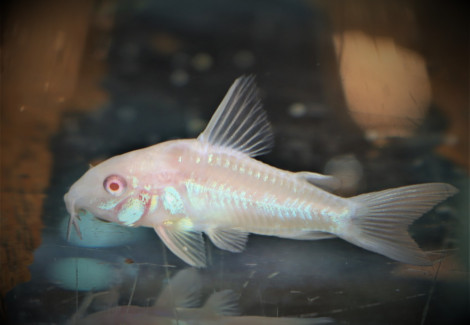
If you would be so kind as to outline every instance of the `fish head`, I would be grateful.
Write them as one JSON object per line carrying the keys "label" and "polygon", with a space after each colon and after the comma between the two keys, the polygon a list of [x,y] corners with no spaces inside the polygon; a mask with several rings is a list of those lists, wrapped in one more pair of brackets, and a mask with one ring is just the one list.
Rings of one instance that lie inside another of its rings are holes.
{"label": "fish head", "polygon": [[140,226],[148,213],[157,210],[159,192],[170,182],[174,181],[175,169],[175,156],[173,150],[169,150],[167,142],[161,144],[113,157],[91,168],[74,183],[64,197],[65,204],[70,217],[67,233],[67,238],[69,238],[72,226],[76,229],[77,233],[81,237],[78,223],[80,212],[84,210],[101,220],[112,222],[128,226]]}
{"label": "fish head", "polygon": [[66,208],[70,215],[69,225],[67,232],[67,238],[69,238],[72,224],[81,238],[81,236],[78,224],[79,216],[81,211],[86,211],[94,215],[96,218],[107,221],[116,222],[116,214],[112,208],[118,207],[123,202],[132,195],[132,176],[126,164],[126,155],[122,155],[107,160],[91,168],[74,183],[64,197]]}

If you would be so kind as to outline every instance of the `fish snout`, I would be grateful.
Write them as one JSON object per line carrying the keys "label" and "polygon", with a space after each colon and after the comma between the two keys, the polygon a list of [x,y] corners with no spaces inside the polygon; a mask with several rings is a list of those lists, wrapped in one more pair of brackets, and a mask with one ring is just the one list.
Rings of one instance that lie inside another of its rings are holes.
{"label": "fish snout", "polygon": [[74,197],[69,190],[64,196],[64,200],[66,208],[69,214],[72,215],[76,214],[75,207],[75,201],[76,201]]}
{"label": "fish snout", "polygon": [[70,208],[71,208],[69,196],[69,192],[67,192],[64,196],[64,200],[66,207],[67,210],[70,214],[71,212]]}

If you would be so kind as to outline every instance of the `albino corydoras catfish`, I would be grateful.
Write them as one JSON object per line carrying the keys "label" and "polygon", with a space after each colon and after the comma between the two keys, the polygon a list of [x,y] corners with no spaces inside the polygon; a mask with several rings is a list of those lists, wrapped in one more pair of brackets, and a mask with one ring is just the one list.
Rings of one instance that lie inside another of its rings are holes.
{"label": "albino corydoras catfish", "polygon": [[278,169],[252,158],[267,152],[274,145],[271,127],[262,108],[253,77],[241,77],[234,82],[203,132],[195,139],[169,141],[113,157],[88,170],[70,189],[64,198],[70,217],[68,235],[73,224],[79,234],[78,211],[83,208],[101,219],[133,227],[141,226],[152,227],[171,251],[190,265],[201,267],[206,266],[203,231],[219,249],[240,253],[244,248],[249,233],[301,240],[309,240],[339,237],[358,246],[402,262],[423,265],[431,264],[425,254],[408,234],[408,226],[435,205],[458,192],[454,186],[443,183],[431,183],[401,187],[345,198],[333,194],[329,191],[338,182],[334,177],[308,172],[292,172]]}

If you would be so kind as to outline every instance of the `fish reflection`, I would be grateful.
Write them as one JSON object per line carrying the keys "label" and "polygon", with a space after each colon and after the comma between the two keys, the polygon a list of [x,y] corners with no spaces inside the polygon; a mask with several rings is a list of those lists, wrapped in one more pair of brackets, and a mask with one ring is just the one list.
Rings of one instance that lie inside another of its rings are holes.
{"label": "fish reflection", "polygon": [[[73,232],[68,239],[70,244],[83,247],[105,247],[122,246],[127,245],[139,240],[149,238],[147,231],[143,228],[137,229],[133,229],[116,224],[103,219],[95,218],[87,211],[80,211],[80,224],[83,231],[81,238]],[[64,219],[60,227],[62,234],[66,234],[67,224],[67,220]]]}
{"label": "fish reflection", "polygon": [[104,290],[114,285],[119,282],[119,271],[114,267],[98,259],[81,257],[73,257],[60,259],[50,264],[47,270],[47,276],[50,281],[60,287],[69,290],[87,291],[92,290]]}
{"label": "fish reflection", "polygon": [[344,198],[331,193],[339,182],[336,178],[309,172],[293,172],[277,169],[252,158],[267,152],[273,145],[272,130],[257,94],[257,90],[252,77],[242,77],[235,81],[204,130],[197,139],[169,141],[111,158],[87,171],[70,189],[64,198],[70,216],[69,233],[72,224],[79,233],[77,210],[85,209],[97,217],[131,227],[144,226],[153,228],[169,249],[188,264],[199,267],[207,265],[203,231],[218,248],[233,252],[244,251],[249,233],[301,240],[312,240],[339,237],[358,246],[402,262],[425,265],[431,264],[426,255],[408,234],[408,226],[435,205],[458,192],[454,186],[443,183],[431,183],[407,186]]}
{"label": "fish reflection", "polygon": [[163,324],[190,324],[194,325],[211,324],[239,325],[244,324],[277,324],[296,325],[319,324],[332,324],[333,320],[325,317],[321,318],[266,317],[262,316],[241,316],[238,305],[238,295],[231,290],[225,290],[212,293],[201,307],[201,279],[196,269],[186,269],[177,273],[164,288],[153,305],[148,307],[144,307],[132,305],[126,306],[119,306],[86,315],[87,310],[95,298],[108,293],[104,292],[88,294],[77,311],[66,324],[70,325],[113,324]]}

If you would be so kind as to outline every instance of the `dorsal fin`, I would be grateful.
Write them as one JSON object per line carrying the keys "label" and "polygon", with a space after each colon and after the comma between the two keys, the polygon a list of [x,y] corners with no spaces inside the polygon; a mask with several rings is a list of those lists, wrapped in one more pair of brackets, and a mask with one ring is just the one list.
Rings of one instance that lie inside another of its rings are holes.
{"label": "dorsal fin", "polygon": [[202,142],[206,142],[216,146],[227,147],[247,154],[252,157],[266,153],[271,149],[274,143],[272,129],[265,112],[262,108],[261,102],[258,96],[258,91],[253,76],[243,76],[235,80],[209,122],[205,130],[199,135],[197,139]]}

